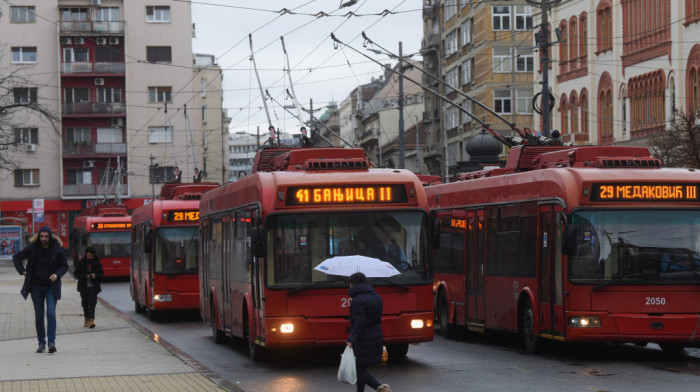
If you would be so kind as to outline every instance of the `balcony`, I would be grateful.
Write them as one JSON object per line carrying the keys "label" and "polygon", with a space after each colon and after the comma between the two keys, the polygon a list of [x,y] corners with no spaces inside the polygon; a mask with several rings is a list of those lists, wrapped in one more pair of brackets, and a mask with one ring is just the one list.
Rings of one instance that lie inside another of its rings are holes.
{"label": "balcony", "polygon": [[424,5],[423,10],[423,16],[424,18],[428,18],[439,15],[439,9],[440,9],[438,0],[435,0],[432,4],[428,4]]}
{"label": "balcony", "polygon": [[124,34],[125,21],[59,21],[59,34],[63,35],[91,33],[102,34]]}
{"label": "balcony", "polygon": [[[99,191],[105,187],[98,184],[63,184],[63,196],[85,196],[83,197],[97,196]],[[122,184],[122,197],[127,197],[128,195],[127,189],[128,189],[127,184]]]}
{"label": "balcony", "polygon": [[126,156],[127,148],[125,143],[107,143],[85,144],[64,143],[64,141],[62,156],[66,158],[77,157],[87,157],[99,155],[107,155],[116,156],[114,155]]}
{"label": "balcony", "polygon": [[99,62],[95,63],[87,62],[71,62],[67,63],[61,63],[61,73],[64,74],[125,74],[125,63],[121,62]]}
{"label": "balcony", "polygon": [[62,105],[63,115],[74,115],[97,114],[122,114],[126,112],[126,107],[124,103],[120,102],[82,102],[80,103],[65,103]]}
{"label": "balcony", "polygon": [[439,48],[440,42],[440,34],[434,33],[432,33],[427,35],[425,39],[422,40],[421,51],[422,54],[425,50],[426,52],[430,49],[435,49]]}

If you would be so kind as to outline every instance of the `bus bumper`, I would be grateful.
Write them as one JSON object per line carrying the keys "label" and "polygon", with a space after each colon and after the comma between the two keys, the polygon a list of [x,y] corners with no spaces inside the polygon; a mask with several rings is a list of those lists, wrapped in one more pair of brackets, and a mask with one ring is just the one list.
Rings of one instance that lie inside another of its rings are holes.
{"label": "bus bumper", "polygon": [[[700,343],[700,314],[630,314],[620,313],[612,314],[604,312],[568,312],[566,319],[566,340],[576,342],[599,342],[603,341],[618,342],[651,342]],[[588,318],[598,318],[599,326],[580,327],[577,322],[581,317]]]}
{"label": "bus bumper", "polygon": [[152,307],[154,311],[186,311],[195,310],[199,311],[199,293],[186,293],[178,292],[162,291],[154,294],[152,301]]}

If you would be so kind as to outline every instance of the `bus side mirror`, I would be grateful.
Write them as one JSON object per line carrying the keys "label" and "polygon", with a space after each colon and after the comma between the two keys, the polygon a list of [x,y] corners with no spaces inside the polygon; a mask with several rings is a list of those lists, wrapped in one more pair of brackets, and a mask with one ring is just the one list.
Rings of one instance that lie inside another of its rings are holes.
{"label": "bus side mirror", "polygon": [[561,250],[564,255],[571,256],[574,252],[576,246],[578,234],[578,225],[569,223],[564,225],[564,232],[563,234]]}
{"label": "bus side mirror", "polygon": [[435,215],[431,215],[431,233],[432,245],[433,249],[441,248],[440,247],[440,219]]}
{"label": "bus side mirror", "polygon": [[146,233],[145,236],[143,243],[143,251],[146,253],[151,253],[152,251],[153,239],[153,234],[154,236],[153,230],[149,228]]}
{"label": "bus side mirror", "polygon": [[252,245],[253,255],[257,258],[265,257],[266,249],[264,229],[260,226],[257,226],[253,228],[251,235],[252,235]]}

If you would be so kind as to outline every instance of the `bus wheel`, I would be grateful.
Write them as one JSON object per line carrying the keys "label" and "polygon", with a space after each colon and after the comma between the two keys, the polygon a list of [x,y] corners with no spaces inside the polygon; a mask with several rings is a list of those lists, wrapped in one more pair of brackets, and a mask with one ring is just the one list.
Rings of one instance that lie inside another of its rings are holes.
{"label": "bus wheel", "polygon": [[250,324],[247,316],[244,319],[244,328],[245,342],[247,343],[250,357],[254,362],[259,362],[263,360],[263,348],[255,343],[255,341],[250,330]]}
{"label": "bus wheel", "polygon": [[143,312],[143,308],[139,305],[138,301],[134,301],[134,309],[137,314],[139,314]]}
{"label": "bus wheel", "polygon": [[526,300],[521,313],[521,332],[525,348],[529,354],[533,354],[537,353],[539,337],[535,333],[535,318],[532,306],[529,300]]}
{"label": "bus wheel", "polygon": [[408,342],[403,344],[391,344],[386,346],[388,355],[388,361],[395,361],[405,359],[409,348]]}
{"label": "bus wheel", "polygon": [[157,312],[149,307],[146,307],[146,314],[149,320],[154,321],[156,321],[158,317]]}
{"label": "bus wheel", "polygon": [[213,306],[212,304],[211,311],[211,320],[212,334],[215,344],[219,344],[223,342],[224,338],[225,337],[223,332],[219,330],[218,331],[218,326],[216,320],[216,314]]}
{"label": "bus wheel", "polygon": [[440,331],[441,335],[447,338],[451,337],[452,333],[453,327],[449,322],[449,309],[445,295],[441,294],[439,298],[438,307],[438,316],[440,327]]}
{"label": "bus wheel", "polygon": [[661,348],[665,353],[674,354],[680,354],[684,351],[684,347],[682,344],[678,343],[658,343]]}

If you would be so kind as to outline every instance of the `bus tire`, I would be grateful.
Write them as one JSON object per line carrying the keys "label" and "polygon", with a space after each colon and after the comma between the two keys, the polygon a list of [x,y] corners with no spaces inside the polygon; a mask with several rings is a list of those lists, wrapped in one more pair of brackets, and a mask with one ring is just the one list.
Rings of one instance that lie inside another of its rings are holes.
{"label": "bus tire", "polygon": [[218,325],[216,319],[216,315],[214,307],[212,303],[211,310],[211,320],[212,334],[215,344],[219,344],[223,343],[225,336],[223,331],[218,330]]}
{"label": "bus tire", "polygon": [[521,334],[524,346],[526,350],[529,354],[534,354],[538,351],[539,337],[535,334],[536,320],[532,305],[529,299],[526,299],[522,307],[520,317],[521,315]]}
{"label": "bus tire", "polygon": [[152,321],[156,321],[158,317],[158,312],[157,312],[149,307],[146,307],[146,314],[148,319]]}
{"label": "bus tire", "polygon": [[[250,324],[249,319],[246,315],[244,318],[244,340],[248,347],[249,355],[253,362],[261,362],[263,359],[263,352],[264,348],[256,344],[255,340],[250,329]],[[245,305],[243,309],[248,309]]]}
{"label": "bus tire", "polygon": [[409,343],[403,343],[401,344],[390,344],[386,346],[389,361],[398,361],[402,360],[406,358],[409,347]]}
{"label": "bus tire", "polygon": [[134,303],[134,309],[137,314],[139,314],[143,312],[143,309],[139,304],[137,300],[135,300]]}
{"label": "bus tire", "polygon": [[452,325],[449,321],[449,308],[446,297],[443,292],[439,295],[438,306],[438,319],[440,327],[440,332],[442,336],[446,338],[450,338],[453,334],[454,327]]}

